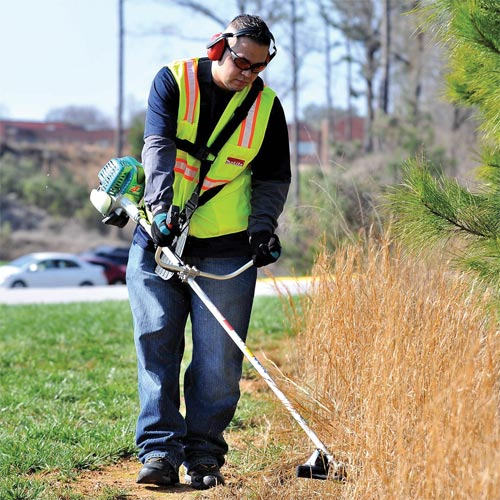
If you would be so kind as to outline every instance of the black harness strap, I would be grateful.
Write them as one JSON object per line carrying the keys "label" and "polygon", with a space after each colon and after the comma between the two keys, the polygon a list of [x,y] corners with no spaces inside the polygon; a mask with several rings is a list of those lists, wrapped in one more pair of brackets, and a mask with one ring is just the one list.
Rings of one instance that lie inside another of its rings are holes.
{"label": "black harness strap", "polygon": [[175,142],[177,149],[184,151],[190,155],[201,161],[207,160],[209,155],[212,154],[216,157],[216,153],[213,153],[211,148],[210,148],[205,145],[190,142],[190,141],[176,137]]}
{"label": "black harness strap", "polygon": [[197,159],[201,161],[207,160],[210,154],[216,157],[218,153],[223,146],[229,139],[239,125],[245,118],[258,95],[263,89],[263,81],[259,78],[254,81],[250,90],[245,99],[235,111],[232,116],[223,129],[216,138],[211,146],[197,143],[193,143],[187,140],[176,137],[175,142],[178,149],[186,152]]}
{"label": "black harness strap", "polygon": [[210,147],[208,151],[216,156],[225,143],[226,143],[239,125],[246,117],[251,107],[255,101],[258,95],[263,89],[263,81],[258,77],[254,82],[244,101],[242,103],[236,110],[224,128],[219,134]]}

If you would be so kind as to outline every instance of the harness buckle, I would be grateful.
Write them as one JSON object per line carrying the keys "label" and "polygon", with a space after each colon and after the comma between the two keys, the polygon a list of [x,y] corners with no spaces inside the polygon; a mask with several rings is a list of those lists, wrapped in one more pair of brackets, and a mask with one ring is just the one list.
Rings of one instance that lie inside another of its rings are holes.
{"label": "harness buckle", "polygon": [[202,161],[208,161],[212,164],[213,160],[208,160],[209,155],[212,154],[212,153],[209,147],[205,146],[198,146],[194,152],[196,154],[192,155],[199,160]]}
{"label": "harness buckle", "polygon": [[199,196],[196,190],[195,190],[185,204],[184,209],[183,211],[185,215],[187,220],[189,220],[192,214],[196,209],[198,205],[198,202]]}

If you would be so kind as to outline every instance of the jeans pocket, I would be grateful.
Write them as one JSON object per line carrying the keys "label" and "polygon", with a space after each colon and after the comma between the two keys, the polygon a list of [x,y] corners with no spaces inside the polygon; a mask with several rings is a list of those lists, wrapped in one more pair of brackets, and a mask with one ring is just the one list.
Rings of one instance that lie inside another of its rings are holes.
{"label": "jeans pocket", "polygon": [[153,241],[146,232],[141,226],[137,226],[136,230],[134,232],[132,243],[139,246],[143,249],[151,252],[155,252],[155,246]]}

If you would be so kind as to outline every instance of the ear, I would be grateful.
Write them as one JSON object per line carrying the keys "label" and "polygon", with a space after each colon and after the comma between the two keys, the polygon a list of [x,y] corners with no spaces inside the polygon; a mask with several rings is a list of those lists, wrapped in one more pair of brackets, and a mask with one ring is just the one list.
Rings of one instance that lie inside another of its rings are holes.
{"label": "ear", "polygon": [[225,43],[226,37],[224,33],[219,33],[212,36],[210,41],[207,45],[207,55],[209,59],[213,61],[217,61],[221,59],[223,55],[225,48]]}

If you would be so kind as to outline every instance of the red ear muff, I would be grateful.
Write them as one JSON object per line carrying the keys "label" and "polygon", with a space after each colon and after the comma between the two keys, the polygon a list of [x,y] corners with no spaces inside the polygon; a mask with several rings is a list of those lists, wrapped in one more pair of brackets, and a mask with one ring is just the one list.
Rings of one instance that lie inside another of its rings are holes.
{"label": "red ear muff", "polygon": [[223,55],[225,50],[226,38],[225,34],[221,33],[213,35],[210,41],[207,45],[207,55],[209,59],[213,61],[217,61],[221,59]]}
{"label": "red ear muff", "polygon": [[[247,28],[239,30],[234,33],[218,33],[212,36],[210,41],[207,45],[207,55],[210,60],[215,61],[221,60],[226,48],[226,39],[230,37],[235,37],[247,35],[247,36],[256,35],[261,35],[261,29]],[[267,35],[270,40],[270,46],[268,55],[266,59],[266,63],[270,62],[276,54],[277,50],[274,41],[274,37],[270,31],[266,30]]]}

